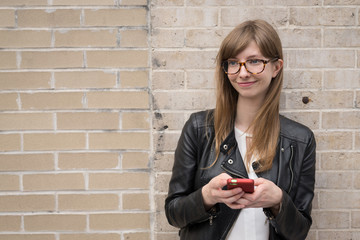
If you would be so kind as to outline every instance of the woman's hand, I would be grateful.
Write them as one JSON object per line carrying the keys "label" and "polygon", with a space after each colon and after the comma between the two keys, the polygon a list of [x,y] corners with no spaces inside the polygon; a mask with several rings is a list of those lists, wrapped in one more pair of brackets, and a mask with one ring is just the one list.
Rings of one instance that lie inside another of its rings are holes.
{"label": "woman's hand", "polygon": [[245,193],[244,195],[233,204],[233,208],[239,209],[244,207],[249,208],[271,208],[272,212],[276,216],[280,209],[280,202],[281,204],[283,194],[281,189],[271,181],[267,180],[263,178],[254,179],[254,183],[256,187],[254,193],[250,194]]}
{"label": "woman's hand", "polygon": [[207,184],[202,188],[202,194],[205,207],[208,210],[217,203],[224,203],[230,207],[244,195],[244,193],[241,188],[235,188],[231,190],[222,190],[223,187],[227,185],[227,179],[231,178],[231,176],[225,173],[223,173],[215,177]]}

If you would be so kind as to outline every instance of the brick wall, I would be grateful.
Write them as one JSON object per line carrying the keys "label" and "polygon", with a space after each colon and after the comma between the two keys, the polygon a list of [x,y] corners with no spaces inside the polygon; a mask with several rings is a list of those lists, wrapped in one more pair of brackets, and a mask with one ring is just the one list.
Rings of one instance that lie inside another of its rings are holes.
{"label": "brick wall", "polygon": [[[0,240],[92,240],[96,239],[117,240],[177,240],[177,229],[168,225],[163,212],[164,201],[171,172],[174,150],[182,127],[191,112],[214,107],[214,89],[213,72],[215,56],[222,39],[235,25],[248,18],[264,18],[276,26],[282,39],[285,52],[285,80],[281,106],[283,114],[307,125],[314,130],[318,142],[316,196],[314,200],[313,226],[308,239],[360,239],[360,131],[360,55],[359,2],[344,0],[226,0],[1,0],[0,5]],[[309,97],[309,103],[303,103],[303,97]]]}

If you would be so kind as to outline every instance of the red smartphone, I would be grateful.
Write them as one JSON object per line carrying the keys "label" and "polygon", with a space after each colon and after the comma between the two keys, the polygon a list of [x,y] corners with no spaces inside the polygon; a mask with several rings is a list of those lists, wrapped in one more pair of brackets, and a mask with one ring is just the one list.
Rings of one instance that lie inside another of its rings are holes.
{"label": "red smartphone", "polygon": [[227,186],[228,190],[238,187],[241,187],[244,192],[249,193],[253,193],[254,191],[254,180],[252,179],[233,178],[232,178],[231,178],[227,180]]}

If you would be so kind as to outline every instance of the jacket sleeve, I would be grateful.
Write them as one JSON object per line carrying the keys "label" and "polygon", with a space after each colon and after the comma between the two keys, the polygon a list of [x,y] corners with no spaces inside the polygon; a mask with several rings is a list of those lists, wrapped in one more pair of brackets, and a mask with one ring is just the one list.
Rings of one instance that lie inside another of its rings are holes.
{"label": "jacket sleeve", "polygon": [[201,188],[195,190],[195,177],[198,165],[197,163],[199,140],[197,129],[196,115],[192,114],[184,126],[175,152],[174,162],[171,179],[169,185],[168,195],[165,202],[165,212],[169,223],[176,227],[182,228],[192,223],[195,223],[203,221],[211,217],[211,214],[206,211],[203,202]]}
{"label": "jacket sleeve", "polygon": [[306,147],[299,182],[299,184],[295,198],[293,200],[284,190],[283,193],[282,206],[278,215],[274,218],[270,219],[270,222],[275,229],[276,233],[286,239],[297,240],[297,239],[301,240],[305,239],[312,223],[311,213],[312,207],[312,202],[314,195],[315,174],[316,142],[313,134],[312,133],[310,139]]}

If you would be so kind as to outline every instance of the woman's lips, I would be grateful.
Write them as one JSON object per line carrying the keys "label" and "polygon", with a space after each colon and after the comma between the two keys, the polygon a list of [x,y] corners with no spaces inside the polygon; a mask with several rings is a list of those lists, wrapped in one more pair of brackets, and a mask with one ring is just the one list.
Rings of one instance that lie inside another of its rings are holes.
{"label": "woman's lips", "polygon": [[241,87],[249,87],[256,83],[255,81],[253,82],[241,82],[237,84]]}

